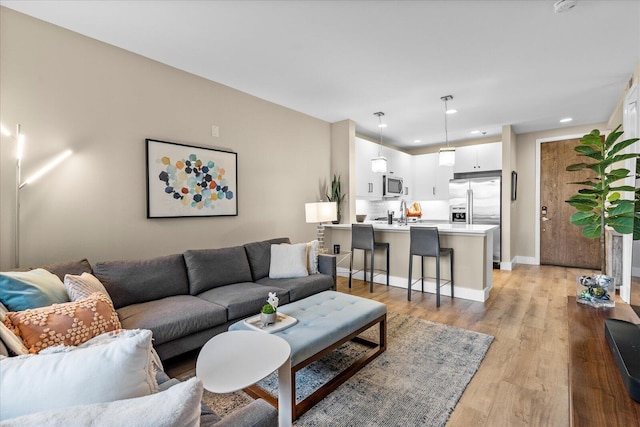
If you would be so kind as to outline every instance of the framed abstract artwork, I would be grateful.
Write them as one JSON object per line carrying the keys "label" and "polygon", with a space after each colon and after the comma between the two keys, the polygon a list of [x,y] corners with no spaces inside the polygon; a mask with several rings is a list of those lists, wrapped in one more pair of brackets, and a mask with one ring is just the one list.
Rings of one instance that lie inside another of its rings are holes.
{"label": "framed abstract artwork", "polygon": [[198,147],[150,139],[146,139],[147,201],[147,218],[207,217],[216,216],[238,216],[237,172],[237,153],[214,149]]}

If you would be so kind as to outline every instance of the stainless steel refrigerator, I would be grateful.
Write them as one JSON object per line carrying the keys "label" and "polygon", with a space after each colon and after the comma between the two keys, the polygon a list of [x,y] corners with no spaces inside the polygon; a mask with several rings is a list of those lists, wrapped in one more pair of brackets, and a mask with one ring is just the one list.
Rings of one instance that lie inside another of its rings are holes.
{"label": "stainless steel refrigerator", "polygon": [[[473,176],[473,174],[465,174],[464,178],[457,177],[449,182],[451,222],[463,221],[470,224],[498,225],[498,228],[493,230],[493,262],[499,264],[501,257],[501,175],[495,175]],[[462,211],[466,215],[459,215]]]}

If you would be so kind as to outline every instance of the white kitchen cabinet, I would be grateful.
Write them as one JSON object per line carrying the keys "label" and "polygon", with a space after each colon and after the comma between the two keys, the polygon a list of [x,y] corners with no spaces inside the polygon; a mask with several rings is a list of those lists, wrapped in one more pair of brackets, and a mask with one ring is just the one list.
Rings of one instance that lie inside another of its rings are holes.
{"label": "white kitchen cabinet", "polygon": [[498,170],[502,169],[502,142],[496,142],[494,143],[481,144],[459,147],[456,148],[456,156],[453,168],[453,173],[480,172]]}
{"label": "white kitchen cabinet", "polygon": [[388,167],[388,175],[402,178],[406,194],[411,196],[412,176],[412,155],[393,149],[387,149],[386,154],[389,162]]}
{"label": "white kitchen cabinet", "polygon": [[378,199],[382,198],[382,192],[383,174],[371,172],[371,159],[378,156],[380,145],[357,137],[355,139],[356,173],[356,197],[363,199]]}
{"label": "white kitchen cabinet", "polygon": [[420,201],[435,200],[448,200],[449,196],[449,180],[453,178],[453,169],[450,167],[439,166],[439,157],[438,153],[425,154],[413,156],[413,176],[412,178],[414,191],[411,196],[412,200]]}

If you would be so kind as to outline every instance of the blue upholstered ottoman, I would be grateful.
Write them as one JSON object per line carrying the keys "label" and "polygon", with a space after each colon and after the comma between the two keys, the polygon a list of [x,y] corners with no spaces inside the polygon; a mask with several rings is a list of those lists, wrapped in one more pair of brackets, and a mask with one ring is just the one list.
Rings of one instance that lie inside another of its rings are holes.
{"label": "blue upholstered ottoman", "polygon": [[[293,402],[295,402],[295,373],[299,370],[350,340],[357,341],[373,348],[330,381],[293,407],[292,420],[296,419],[373,359],[386,350],[386,305],[376,301],[333,291],[326,291],[278,308],[279,312],[292,316],[298,320],[297,324],[274,334],[286,340],[291,345],[291,364],[292,368],[291,385],[293,392]],[[277,399],[256,385],[244,390],[254,397],[261,397],[277,407]],[[378,324],[379,330],[379,341],[375,342],[357,336],[362,332]],[[229,327],[229,330],[252,330],[240,321]]]}

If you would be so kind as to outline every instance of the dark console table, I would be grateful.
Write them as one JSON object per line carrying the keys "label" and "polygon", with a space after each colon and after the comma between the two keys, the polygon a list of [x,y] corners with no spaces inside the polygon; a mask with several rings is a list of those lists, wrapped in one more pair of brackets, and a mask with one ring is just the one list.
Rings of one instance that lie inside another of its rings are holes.
{"label": "dark console table", "polygon": [[570,426],[611,426],[640,427],[640,404],[632,399],[628,394],[605,335],[605,318],[619,319],[638,324],[640,320],[632,308],[625,304],[618,304],[612,309],[597,309],[577,303],[574,297],[568,297],[567,307],[568,315],[569,349],[569,384]]}

